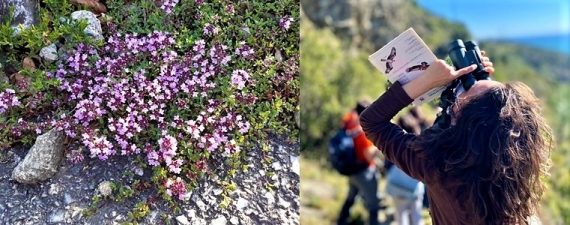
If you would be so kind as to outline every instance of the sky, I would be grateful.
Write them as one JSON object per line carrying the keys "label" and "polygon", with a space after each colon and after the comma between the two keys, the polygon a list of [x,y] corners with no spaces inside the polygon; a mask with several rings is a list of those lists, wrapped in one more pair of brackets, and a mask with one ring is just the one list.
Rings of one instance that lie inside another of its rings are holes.
{"label": "sky", "polygon": [[417,0],[418,4],[433,13],[453,21],[460,22],[467,26],[468,28],[477,39],[498,39],[511,38],[530,37],[565,34],[570,34],[570,0],[480,0],[476,1],[462,0]]}

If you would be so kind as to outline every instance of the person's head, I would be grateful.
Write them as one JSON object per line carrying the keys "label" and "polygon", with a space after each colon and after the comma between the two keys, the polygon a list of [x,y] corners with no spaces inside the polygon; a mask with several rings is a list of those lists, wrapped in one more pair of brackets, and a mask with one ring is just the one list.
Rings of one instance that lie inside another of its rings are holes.
{"label": "person's head", "polygon": [[551,131],[541,114],[538,100],[531,89],[522,83],[503,84],[493,81],[479,81],[470,90],[459,97],[461,102],[453,108],[454,124],[446,129],[435,128],[427,130],[420,136],[419,147],[425,150],[426,157],[439,172],[441,176],[450,177],[460,182],[461,187],[457,197],[475,204],[477,218],[481,220],[474,223],[494,224],[517,223],[524,224],[527,217],[533,213],[543,192],[543,185],[539,179],[547,174],[551,144]]}

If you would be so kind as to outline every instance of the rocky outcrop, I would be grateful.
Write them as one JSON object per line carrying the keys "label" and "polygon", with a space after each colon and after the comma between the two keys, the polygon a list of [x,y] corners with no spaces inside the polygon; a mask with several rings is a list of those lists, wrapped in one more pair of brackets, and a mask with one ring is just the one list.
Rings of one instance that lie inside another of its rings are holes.
{"label": "rocky outcrop", "polygon": [[72,19],[77,20],[85,19],[86,20],[88,24],[86,28],[84,30],[85,33],[93,37],[94,39],[99,40],[103,39],[102,30],[100,22],[97,18],[95,14],[92,12],[84,10],[80,10],[82,11],[76,11],[71,14]]}
{"label": "rocky outcrop", "polygon": [[4,71],[4,68],[2,64],[0,62],[0,84],[7,83],[9,82],[9,80]]}
{"label": "rocky outcrop", "polygon": [[46,62],[50,62],[50,63],[58,59],[57,51],[57,47],[55,43],[52,43],[52,44],[41,49],[40,54],[39,52],[40,57],[46,61]]}
{"label": "rocky outcrop", "polygon": [[[27,28],[34,24],[38,24],[38,1],[34,0],[2,0],[0,3],[0,22],[5,21],[10,14],[9,11],[11,6],[15,7],[14,8],[14,16],[11,25],[15,28],[22,24],[24,28]],[[16,29],[17,32],[20,29]]]}
{"label": "rocky outcrop", "polygon": [[[383,46],[398,34],[411,27],[427,42],[433,46],[439,46],[451,39],[457,37],[465,38],[469,35],[468,31],[460,24],[451,23],[434,16],[417,6],[415,2],[410,0],[301,0],[303,15],[311,21],[318,27],[330,27],[336,35],[347,42],[354,47],[364,48],[366,50],[373,51]],[[438,38],[430,38],[435,32]]]}
{"label": "rocky outcrop", "polygon": [[52,130],[42,135],[38,136],[35,143],[29,151],[24,160],[20,162],[12,172],[12,179],[13,179],[21,183],[32,184],[47,180],[53,176],[57,171],[59,165],[64,156],[64,135],[60,132]]}

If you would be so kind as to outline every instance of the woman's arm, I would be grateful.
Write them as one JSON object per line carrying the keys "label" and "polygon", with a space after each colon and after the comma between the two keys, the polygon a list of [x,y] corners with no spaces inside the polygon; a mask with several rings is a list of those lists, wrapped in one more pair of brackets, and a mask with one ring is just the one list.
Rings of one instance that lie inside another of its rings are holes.
{"label": "woman's arm", "polygon": [[418,156],[422,153],[415,151],[411,146],[417,135],[407,133],[401,128],[390,121],[399,111],[411,103],[413,99],[418,97],[432,88],[445,85],[459,76],[470,72],[474,70],[474,66],[467,67],[456,71],[442,60],[436,60],[422,75],[403,86],[398,81],[394,84],[362,113],[360,117],[362,127],[368,138],[383,152],[387,159],[391,161],[409,175],[421,181],[425,181],[425,161]]}

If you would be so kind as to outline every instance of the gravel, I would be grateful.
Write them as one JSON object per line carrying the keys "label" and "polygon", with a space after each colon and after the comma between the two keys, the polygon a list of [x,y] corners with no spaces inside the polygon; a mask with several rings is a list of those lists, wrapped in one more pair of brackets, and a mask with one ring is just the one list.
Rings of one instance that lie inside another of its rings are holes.
{"label": "gravel", "polygon": [[[192,190],[191,198],[180,205],[180,210],[172,210],[165,201],[160,200],[153,188],[138,192],[136,196],[120,202],[105,198],[98,204],[99,207],[90,218],[83,215],[92,203],[91,198],[96,194],[100,195],[101,182],[115,182],[123,184],[130,184],[136,179],[148,180],[152,173],[151,169],[140,169],[130,158],[118,156],[105,161],[94,159],[87,159],[77,165],[65,161],[56,174],[51,179],[34,185],[22,184],[10,179],[10,174],[20,160],[24,158],[28,149],[19,147],[3,150],[0,154],[0,224],[116,224],[128,221],[128,215],[136,203],[147,200],[156,199],[150,206],[150,212],[139,224],[201,224],[299,224],[299,184],[298,163],[299,145],[281,136],[271,136],[271,151],[265,153],[258,149],[250,149],[244,162],[250,167],[247,171],[238,171],[233,179],[237,189],[229,193],[231,204],[225,208],[220,207],[223,197],[219,176],[214,176],[200,178],[198,187]],[[270,158],[270,163],[262,164],[264,155]],[[144,174],[142,177],[136,174]]]}

